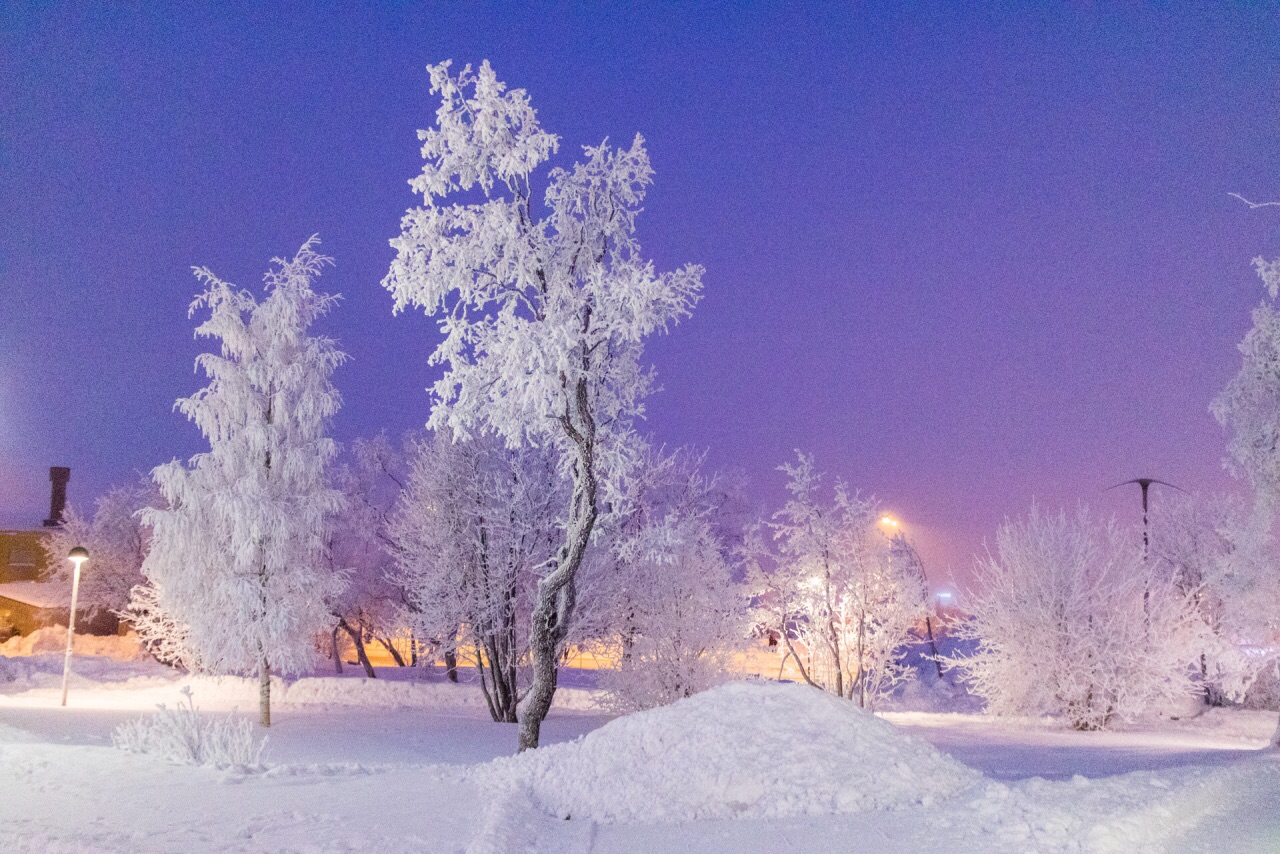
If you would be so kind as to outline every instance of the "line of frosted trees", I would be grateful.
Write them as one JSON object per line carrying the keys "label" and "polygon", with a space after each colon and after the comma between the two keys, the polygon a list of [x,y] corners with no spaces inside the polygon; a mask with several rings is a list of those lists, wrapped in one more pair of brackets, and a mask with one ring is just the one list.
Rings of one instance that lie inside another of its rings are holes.
{"label": "line of frosted trees", "polygon": [[[770,638],[804,682],[872,709],[907,676],[902,653],[929,606],[924,572],[909,542],[882,534],[876,502],[837,482],[826,486],[811,456],[783,466],[787,501],[767,517],[749,507],[740,481],[707,471],[700,454],[656,448],[635,430],[655,378],[643,364],[643,341],[689,316],[701,293],[701,267],[659,273],[640,253],[634,226],[653,172],[641,137],[628,147],[590,146],[570,168],[546,168],[560,141],[542,128],[524,90],[507,88],[486,64],[454,73],[447,62],[428,69],[440,104],[433,127],[420,133],[425,166],[411,184],[423,202],[405,214],[385,286],[397,311],[420,308],[440,325],[441,340],[428,361],[442,368],[425,430],[395,442],[382,435],[340,450],[327,431],[342,401],[331,379],[345,359],[336,342],[312,331],[338,300],[314,288],[329,260],[311,239],[291,258],[274,260],[260,297],[197,268],[196,334],[219,345],[196,362],[209,384],[175,405],[206,437],[210,450],[157,468],[144,483],[104,495],[91,519],[71,511],[49,548],[61,555],[72,539],[88,543],[96,558],[86,597],[127,616],[158,658],[195,670],[258,677],[261,722],[270,724],[272,677],[311,671],[319,642],[340,669],[344,641],[372,677],[367,646],[377,643],[402,666],[443,659],[450,673],[469,668],[494,720],[520,723],[520,749],[536,747],[564,659],[573,650],[594,650],[613,665],[601,678],[618,712],[664,704],[729,678],[733,660],[753,639]],[[1095,729],[1201,694],[1211,703],[1240,696],[1267,658],[1243,654],[1242,642],[1265,643],[1274,631],[1276,581],[1269,529],[1280,490],[1280,321],[1275,311],[1277,265],[1258,262],[1270,295],[1243,344],[1244,367],[1213,408],[1234,434],[1230,460],[1258,497],[1253,507],[1187,499],[1159,506],[1147,550],[1121,529],[1078,515],[1032,512],[1003,526],[980,568],[968,619],[953,632],[968,643],[942,660],[998,713],[1059,715],[1080,729]]]}

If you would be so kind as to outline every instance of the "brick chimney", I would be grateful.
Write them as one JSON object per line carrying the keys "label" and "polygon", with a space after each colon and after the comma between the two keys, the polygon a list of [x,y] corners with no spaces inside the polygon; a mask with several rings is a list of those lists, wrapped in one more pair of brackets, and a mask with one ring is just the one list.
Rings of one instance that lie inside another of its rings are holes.
{"label": "brick chimney", "polygon": [[70,467],[50,467],[49,475],[52,485],[51,492],[50,515],[42,524],[46,527],[56,527],[62,525],[62,518],[66,503],[67,485],[70,479]]}

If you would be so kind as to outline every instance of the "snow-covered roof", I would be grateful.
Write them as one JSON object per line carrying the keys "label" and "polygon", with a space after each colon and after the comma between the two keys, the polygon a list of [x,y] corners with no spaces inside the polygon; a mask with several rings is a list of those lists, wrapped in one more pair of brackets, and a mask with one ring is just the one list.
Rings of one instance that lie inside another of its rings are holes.
{"label": "snow-covered roof", "polygon": [[15,581],[0,584],[0,597],[6,598],[35,607],[52,609],[69,606],[69,591],[66,584],[37,581]]}

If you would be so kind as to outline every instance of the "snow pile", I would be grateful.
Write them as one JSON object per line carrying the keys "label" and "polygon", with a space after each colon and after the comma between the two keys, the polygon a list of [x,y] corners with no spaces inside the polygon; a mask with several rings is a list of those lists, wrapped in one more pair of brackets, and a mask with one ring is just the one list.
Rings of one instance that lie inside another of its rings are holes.
{"label": "snow pile", "polygon": [[668,822],[736,817],[767,818],[894,809],[935,803],[980,782],[982,776],[846,701],[804,686],[757,682],[725,685],[672,705],[620,718],[574,742],[547,747],[509,759],[499,759],[475,770],[477,780],[506,794],[524,787],[540,806],[563,818],[587,818],[601,822]]}
{"label": "snow pile", "polygon": [[[100,636],[76,633],[73,640],[73,654],[96,656],[122,661],[134,661],[149,658],[135,634],[131,633],[123,636],[115,635]],[[48,653],[61,653],[65,651],[66,641],[66,628],[62,626],[46,626],[27,635],[14,637],[0,645],[0,657],[26,657]]]}

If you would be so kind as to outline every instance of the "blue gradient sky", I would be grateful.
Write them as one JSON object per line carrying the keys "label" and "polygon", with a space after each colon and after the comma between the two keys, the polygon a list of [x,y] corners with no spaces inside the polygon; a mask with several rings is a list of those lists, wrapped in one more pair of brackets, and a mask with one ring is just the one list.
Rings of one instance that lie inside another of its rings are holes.
{"label": "blue gradient sky", "polygon": [[1261,293],[1249,259],[1276,252],[1280,213],[1248,210],[1227,192],[1280,199],[1280,14],[1275,6],[1001,5],[875,5],[499,5],[295,6],[253,11],[145,4],[131,9],[0,5],[0,527],[36,524],[47,512],[47,466],[72,466],[71,499],[81,504],[135,472],[202,449],[199,433],[170,407],[200,386],[186,307],[197,286],[188,269],[198,263],[239,284],[256,287],[270,257],[290,253],[314,231],[338,262],[322,283],[346,298],[327,326],[354,358],[336,377],[347,403],[335,426],[339,439],[422,424],[435,326],[420,315],[394,317],[380,284],[420,160],[415,131],[432,120],[425,63],[490,59],[502,80],[528,90],[545,126],[563,137],[562,164],[584,144],[645,134],[657,175],[639,226],[642,243],[661,267],[703,263],[707,293],[694,318],[650,349],[665,390],[650,403],[649,427],[665,442],[709,447],[711,462],[745,469],[761,502],[777,502],[782,478],[772,470],[798,447],[814,451],[821,466],[880,497],[911,525],[936,578],[953,566],[961,575],[1003,517],[1038,500],[1051,507],[1084,501],[1134,518],[1138,493],[1100,492],[1116,481],[1148,474],[1200,491],[1228,487],[1220,462],[1225,439],[1206,407],[1238,365],[1234,348]]}

